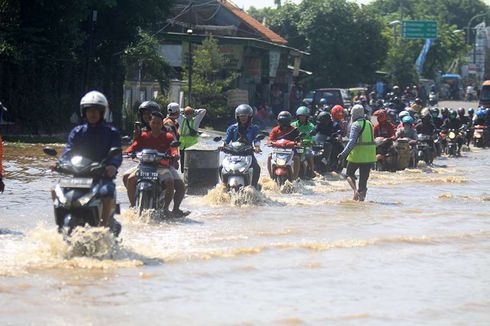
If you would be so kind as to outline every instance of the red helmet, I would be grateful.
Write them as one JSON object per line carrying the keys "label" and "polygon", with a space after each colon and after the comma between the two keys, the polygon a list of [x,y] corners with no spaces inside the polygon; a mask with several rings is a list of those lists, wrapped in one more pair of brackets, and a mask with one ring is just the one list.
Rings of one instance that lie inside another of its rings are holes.
{"label": "red helmet", "polygon": [[374,116],[376,116],[379,123],[381,123],[387,121],[387,114],[385,110],[384,109],[380,109],[374,112]]}
{"label": "red helmet", "polygon": [[331,114],[334,119],[337,120],[343,120],[344,118],[344,110],[342,106],[340,105],[335,105],[331,110]]}

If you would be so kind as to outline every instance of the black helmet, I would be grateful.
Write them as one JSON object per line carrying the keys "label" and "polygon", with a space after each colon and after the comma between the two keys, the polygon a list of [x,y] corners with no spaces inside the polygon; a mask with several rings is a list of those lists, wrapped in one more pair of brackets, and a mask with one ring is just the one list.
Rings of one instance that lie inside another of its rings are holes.
{"label": "black helmet", "polygon": [[474,109],[473,108],[469,108],[468,111],[468,115],[473,115],[474,113]]}
{"label": "black helmet", "polygon": [[422,100],[419,98],[417,98],[413,101],[418,105],[422,105]]}
{"label": "black helmet", "polygon": [[433,118],[435,118],[439,116],[439,109],[435,107],[431,107],[433,108],[430,108],[430,113]]}
{"label": "black helmet", "polygon": [[465,114],[465,109],[461,107],[462,108],[459,108],[458,107],[457,112],[459,116],[464,116]]}
{"label": "black helmet", "polygon": [[285,127],[290,125],[292,120],[292,116],[290,112],[286,111],[282,111],[278,114],[277,121],[280,127]]}
{"label": "black helmet", "polygon": [[253,118],[254,111],[250,105],[246,104],[241,104],[237,106],[235,110],[235,118],[239,123],[239,116],[248,116],[249,118],[249,123]]}
{"label": "black helmet", "polygon": [[457,116],[457,112],[455,110],[451,109],[449,111],[449,118],[451,119],[455,119]]}
{"label": "black helmet", "polygon": [[159,112],[161,111],[161,107],[157,102],[153,101],[143,101],[138,108],[138,113],[141,114],[145,110],[147,110],[151,112]]}
{"label": "black helmet", "polygon": [[321,112],[317,115],[316,120],[317,123],[321,123],[326,121],[328,122],[332,121],[332,119],[330,113],[324,111],[322,112]]}
{"label": "black helmet", "polygon": [[448,115],[449,113],[449,109],[445,107],[441,109],[441,114],[444,115]]}

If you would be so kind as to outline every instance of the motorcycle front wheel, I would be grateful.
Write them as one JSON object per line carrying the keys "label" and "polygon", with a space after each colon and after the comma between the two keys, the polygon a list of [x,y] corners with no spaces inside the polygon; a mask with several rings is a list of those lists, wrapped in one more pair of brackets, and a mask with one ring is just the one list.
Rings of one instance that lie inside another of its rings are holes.
{"label": "motorcycle front wheel", "polygon": [[150,192],[143,191],[139,193],[137,197],[136,208],[137,206],[139,216],[141,216],[144,210],[153,208],[152,203],[153,199]]}

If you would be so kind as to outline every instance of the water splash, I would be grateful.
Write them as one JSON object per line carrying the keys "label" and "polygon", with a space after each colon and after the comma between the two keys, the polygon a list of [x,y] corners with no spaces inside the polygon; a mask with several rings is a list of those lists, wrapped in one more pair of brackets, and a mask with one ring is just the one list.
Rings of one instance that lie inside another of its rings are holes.
{"label": "water splash", "polygon": [[228,191],[224,185],[219,184],[214,188],[212,189],[201,199],[206,203],[213,205],[218,206],[229,204],[233,206],[256,206],[273,205],[277,203],[269,198],[263,193],[250,186],[245,187],[237,191],[232,190]]}

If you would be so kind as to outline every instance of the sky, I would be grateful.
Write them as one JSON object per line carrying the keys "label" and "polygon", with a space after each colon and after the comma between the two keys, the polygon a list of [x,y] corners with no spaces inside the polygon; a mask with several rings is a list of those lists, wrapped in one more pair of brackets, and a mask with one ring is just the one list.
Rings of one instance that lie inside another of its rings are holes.
{"label": "sky", "polygon": [[[274,7],[274,0],[232,0],[230,1],[234,3],[240,8],[247,9],[251,6],[253,6],[257,8],[270,7]],[[364,4],[369,2],[373,0],[351,0],[351,1],[359,3],[364,3]],[[297,3],[298,3],[302,0],[293,0],[291,1]]]}
{"label": "sky", "polygon": [[[230,0],[234,3],[239,7],[245,9],[245,10],[249,8],[251,6],[253,6],[257,8],[269,7],[273,7],[274,5],[274,0]],[[352,0],[350,1],[356,2],[360,4],[365,4],[370,2],[373,0]],[[288,0],[297,3],[301,1],[302,0]],[[490,5],[490,0],[485,0],[483,1],[489,5]]]}

